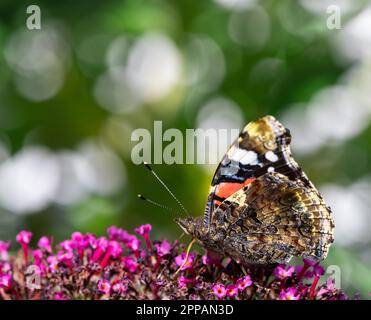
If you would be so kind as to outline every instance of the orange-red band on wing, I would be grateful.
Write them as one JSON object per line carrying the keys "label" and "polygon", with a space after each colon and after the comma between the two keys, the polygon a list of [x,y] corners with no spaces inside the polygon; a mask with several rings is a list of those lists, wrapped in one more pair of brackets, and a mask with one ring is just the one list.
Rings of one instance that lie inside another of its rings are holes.
{"label": "orange-red band on wing", "polygon": [[[244,183],[234,183],[224,182],[219,184],[216,188],[215,196],[222,198],[227,198],[237,191],[241,189],[243,187],[249,184],[256,179],[254,178],[247,178]],[[219,205],[217,202],[216,200],[216,204]]]}

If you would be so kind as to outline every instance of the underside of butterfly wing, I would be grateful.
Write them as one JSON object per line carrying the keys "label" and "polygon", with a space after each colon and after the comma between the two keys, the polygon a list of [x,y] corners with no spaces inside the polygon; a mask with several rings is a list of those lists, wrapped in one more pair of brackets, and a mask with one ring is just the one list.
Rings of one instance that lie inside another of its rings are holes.
{"label": "underside of butterfly wing", "polygon": [[323,260],[327,255],[329,247],[333,240],[333,222],[330,208],[326,205],[318,191],[299,180],[293,181],[278,173],[268,173],[254,180],[250,185],[244,187],[225,200],[215,211],[209,226],[207,236],[203,236],[200,241],[205,247],[224,255],[230,256],[235,260],[245,263],[264,264],[288,262],[294,256],[301,256],[317,260]]}
{"label": "underside of butterfly wing", "polygon": [[327,256],[329,248],[333,240],[333,232],[334,224],[330,209],[325,203],[322,197],[292,157],[290,148],[291,136],[289,130],[271,116],[266,116],[247,125],[236,140],[231,146],[219,165],[212,181],[205,213],[204,221],[200,218],[177,219],[177,222],[185,232],[197,239],[207,249],[232,258],[243,263],[266,264],[287,262],[294,256],[301,256],[316,260],[322,260]]}
{"label": "underside of butterfly wing", "polygon": [[310,184],[309,180],[306,177],[291,155],[290,147],[291,137],[289,130],[286,128],[272,116],[266,116],[256,121],[251,122],[242,130],[239,136],[230,147],[220,163],[216,171],[211,184],[205,214],[205,225],[208,226],[214,211],[224,200],[237,191],[250,183],[260,176],[268,172],[278,172],[283,174],[291,180],[303,179],[303,182]]}

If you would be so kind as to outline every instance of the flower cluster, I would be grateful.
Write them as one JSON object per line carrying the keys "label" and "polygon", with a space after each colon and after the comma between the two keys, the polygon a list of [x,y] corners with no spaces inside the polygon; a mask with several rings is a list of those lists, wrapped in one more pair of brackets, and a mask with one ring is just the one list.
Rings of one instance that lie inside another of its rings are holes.
{"label": "flower cluster", "polygon": [[232,283],[226,286],[222,284],[215,284],[213,287],[213,293],[219,298],[223,298],[227,296],[230,297],[234,297],[238,296],[239,293],[242,292],[248,287],[252,285],[252,283],[251,279],[249,275],[247,275],[243,277],[238,279],[235,284]]}
{"label": "flower cluster", "polygon": [[196,252],[186,253],[184,245],[177,241],[171,243],[167,240],[155,241],[150,240],[151,225],[147,224],[134,229],[136,235],[114,226],[109,228],[106,236],[98,237],[92,234],[73,233],[70,238],[54,246],[50,237],[43,236],[36,242],[36,248],[30,245],[34,240],[30,231],[20,231],[16,238],[19,245],[11,252],[11,242],[0,241],[0,299],[53,299],[58,300],[81,299],[254,299],[279,299],[283,300],[316,299],[328,300],[337,299],[347,299],[346,295],[336,287],[331,277],[320,286],[319,281],[324,273],[323,268],[317,263],[304,259],[304,264],[296,267],[283,265],[271,266],[242,266],[228,258],[221,258],[212,253],[200,254]]}

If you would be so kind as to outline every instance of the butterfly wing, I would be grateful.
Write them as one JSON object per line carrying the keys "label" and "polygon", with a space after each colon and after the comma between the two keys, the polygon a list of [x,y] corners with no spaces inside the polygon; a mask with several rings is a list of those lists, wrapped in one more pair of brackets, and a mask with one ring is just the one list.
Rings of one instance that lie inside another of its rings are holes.
{"label": "butterfly wing", "polygon": [[222,239],[217,245],[216,251],[230,256],[240,262],[263,264],[288,262],[292,256],[302,256],[318,260],[324,259],[327,255],[329,247],[333,240],[333,229],[334,225],[330,210],[317,190],[313,186],[308,186],[299,179],[292,181],[286,176],[279,173],[267,173],[257,178],[249,185],[242,188],[229,197],[216,209],[210,222],[209,233],[209,239]]}
{"label": "butterfly wing", "polygon": [[208,226],[214,211],[225,199],[260,176],[268,172],[278,172],[284,174],[291,180],[303,179],[305,183],[311,184],[291,155],[290,147],[291,137],[289,130],[286,128],[272,116],[266,116],[258,120],[247,124],[238,137],[230,147],[220,163],[213,177],[205,211],[205,225]]}

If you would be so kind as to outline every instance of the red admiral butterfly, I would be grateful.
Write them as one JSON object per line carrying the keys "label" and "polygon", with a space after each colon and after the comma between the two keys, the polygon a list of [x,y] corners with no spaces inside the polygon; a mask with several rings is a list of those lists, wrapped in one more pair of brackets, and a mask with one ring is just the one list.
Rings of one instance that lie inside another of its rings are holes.
{"label": "red admiral butterfly", "polygon": [[290,149],[291,132],[272,116],[266,116],[247,125],[222,159],[213,177],[206,207],[204,218],[179,218],[175,220],[183,230],[197,240],[207,249],[222,255],[228,256],[241,263],[266,264],[287,262],[294,256],[301,256],[317,260],[323,260],[327,255],[330,245],[333,241],[333,232],[334,224],[330,210],[319,193],[292,157]]}

